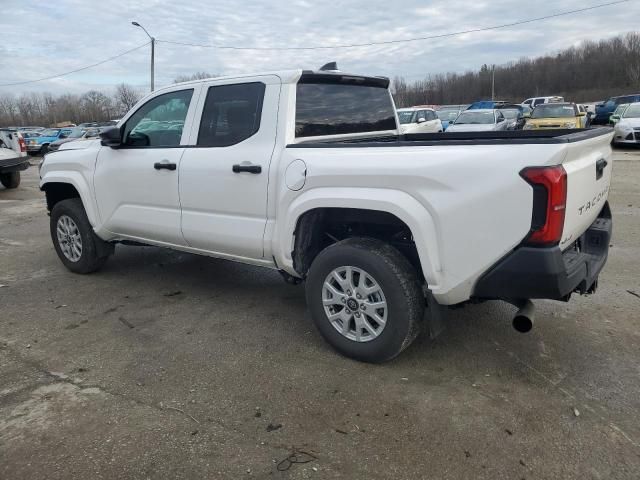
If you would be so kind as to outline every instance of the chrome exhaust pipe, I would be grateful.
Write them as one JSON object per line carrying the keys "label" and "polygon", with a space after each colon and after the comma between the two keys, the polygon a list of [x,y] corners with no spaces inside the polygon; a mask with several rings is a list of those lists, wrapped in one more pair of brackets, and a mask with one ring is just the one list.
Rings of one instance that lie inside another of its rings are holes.
{"label": "chrome exhaust pipe", "polygon": [[527,333],[532,329],[534,321],[535,313],[535,307],[531,300],[524,300],[515,305],[519,307],[519,308],[514,317],[512,322],[513,328],[517,331],[521,333]]}

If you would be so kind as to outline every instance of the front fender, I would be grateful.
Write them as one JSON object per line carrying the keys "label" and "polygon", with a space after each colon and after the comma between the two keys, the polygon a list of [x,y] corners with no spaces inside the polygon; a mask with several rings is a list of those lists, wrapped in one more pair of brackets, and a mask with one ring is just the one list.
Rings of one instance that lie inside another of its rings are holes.
{"label": "front fender", "polygon": [[72,185],[79,194],[87,215],[89,222],[95,230],[100,222],[97,206],[95,203],[90,187],[87,181],[80,172],[74,171],[53,171],[51,172],[45,172],[42,177],[40,184],[40,189],[43,190],[47,184],[56,183],[63,183]]}
{"label": "front fender", "polygon": [[316,188],[305,192],[291,202],[277,224],[272,249],[278,266],[292,275],[298,276],[293,267],[292,253],[294,246],[294,232],[299,219],[305,213],[316,208],[350,208],[383,211],[394,215],[405,223],[410,229],[416,245],[423,272],[430,289],[437,290],[440,283],[441,272],[440,253],[436,224],[428,210],[414,198],[405,192],[388,189],[364,188]]}

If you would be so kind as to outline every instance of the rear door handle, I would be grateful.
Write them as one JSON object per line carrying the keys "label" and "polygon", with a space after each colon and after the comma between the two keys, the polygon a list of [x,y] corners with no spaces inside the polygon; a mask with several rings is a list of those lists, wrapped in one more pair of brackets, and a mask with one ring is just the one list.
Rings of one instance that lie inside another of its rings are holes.
{"label": "rear door handle", "polygon": [[236,173],[246,172],[254,174],[260,174],[262,170],[261,166],[259,165],[243,164],[236,164],[232,166],[232,170],[235,174]]}
{"label": "rear door handle", "polygon": [[175,163],[157,162],[155,164],[154,162],[154,167],[157,171],[158,170],[164,169],[172,171],[176,170],[176,165]]}
{"label": "rear door handle", "polygon": [[604,170],[608,164],[607,159],[606,161],[603,157],[596,162],[596,180],[600,179],[603,175]]}

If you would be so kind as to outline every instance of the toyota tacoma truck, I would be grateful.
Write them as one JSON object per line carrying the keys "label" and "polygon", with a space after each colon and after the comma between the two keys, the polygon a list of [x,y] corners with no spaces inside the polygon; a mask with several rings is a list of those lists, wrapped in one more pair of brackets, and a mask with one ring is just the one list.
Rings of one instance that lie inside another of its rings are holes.
{"label": "toyota tacoma truck", "polygon": [[409,345],[423,328],[433,331],[450,306],[500,299],[519,307],[513,325],[524,332],[532,327],[532,299],[568,300],[572,293],[592,294],[607,256],[612,228],[611,212],[607,202],[612,166],[610,129],[401,134],[387,78],[346,74],[331,68],[201,80],[167,86],[144,97],[115,127],[102,133],[100,140],[69,143],[66,149],[47,154],[42,165],[40,187],[46,194],[53,245],[62,263],[72,272],[87,273],[100,269],[118,243],[153,245],[275,269],[290,283],[304,282],[311,317],[321,335],[340,353],[362,361],[379,362],[393,358]]}
{"label": "toyota tacoma truck", "polygon": [[30,167],[25,142],[20,132],[8,129],[0,129],[0,182],[6,189],[13,189],[19,186],[21,177],[20,172]]}

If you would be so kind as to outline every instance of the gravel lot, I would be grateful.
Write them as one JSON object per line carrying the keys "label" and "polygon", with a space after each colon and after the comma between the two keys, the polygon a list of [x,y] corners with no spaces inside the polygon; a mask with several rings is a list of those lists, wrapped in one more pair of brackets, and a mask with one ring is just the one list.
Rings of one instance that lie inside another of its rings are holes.
{"label": "gravel lot", "polygon": [[[85,277],[66,272],[53,251],[36,167],[24,172],[20,189],[0,192],[0,479],[228,478],[467,479],[639,479],[640,470],[640,151],[617,150],[611,198],[615,229],[609,260],[594,297],[574,297],[569,304],[539,300],[537,322],[530,334],[520,335],[509,327],[514,308],[496,301],[452,311],[446,331],[433,342],[424,336],[395,361],[379,366],[356,363],[335,354],[316,333],[306,312],[303,287],[284,284],[277,272],[150,247],[119,247],[102,271]],[[308,463],[277,463],[299,450],[309,453]]]}

